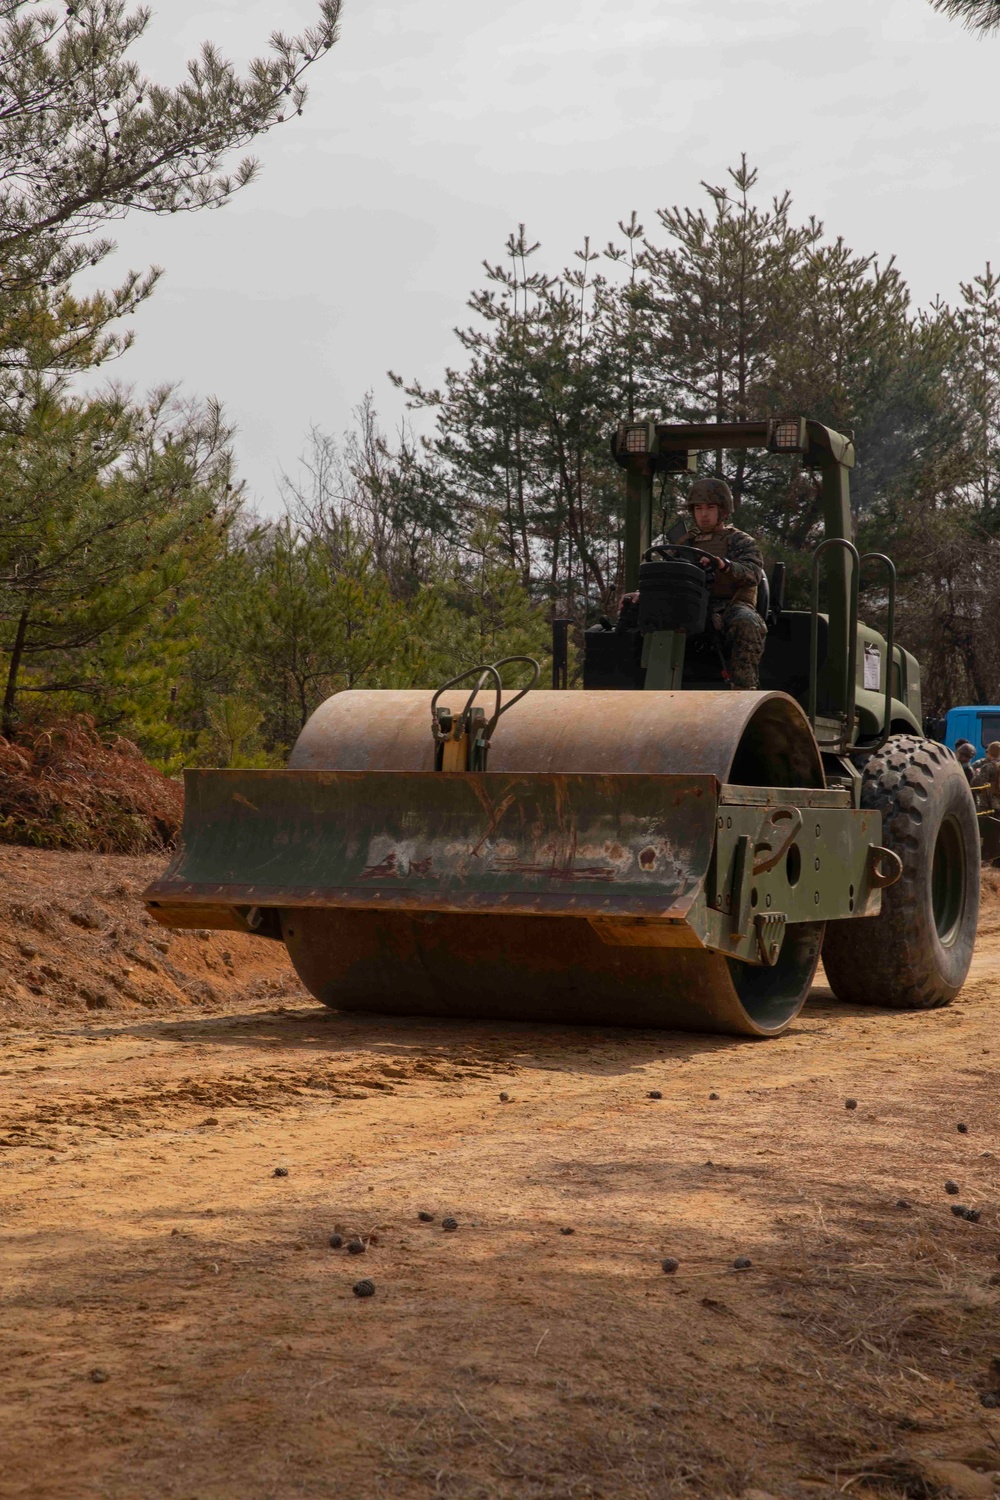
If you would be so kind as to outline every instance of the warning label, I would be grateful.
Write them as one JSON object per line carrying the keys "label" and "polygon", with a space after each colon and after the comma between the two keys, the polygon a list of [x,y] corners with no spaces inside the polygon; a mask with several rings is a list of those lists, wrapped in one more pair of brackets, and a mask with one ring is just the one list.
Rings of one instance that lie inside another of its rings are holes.
{"label": "warning label", "polygon": [[881,650],[877,644],[869,642],[864,645],[863,684],[865,689],[877,691],[880,687],[881,671]]}

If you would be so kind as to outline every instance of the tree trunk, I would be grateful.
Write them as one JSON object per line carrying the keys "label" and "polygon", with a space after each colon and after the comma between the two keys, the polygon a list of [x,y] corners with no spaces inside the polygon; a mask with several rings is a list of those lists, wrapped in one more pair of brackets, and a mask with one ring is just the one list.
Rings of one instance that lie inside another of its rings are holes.
{"label": "tree trunk", "polygon": [[17,686],[19,670],[23,654],[29,618],[29,610],[25,609],[20,616],[12,649],[0,722],[0,731],[9,740],[14,733]]}

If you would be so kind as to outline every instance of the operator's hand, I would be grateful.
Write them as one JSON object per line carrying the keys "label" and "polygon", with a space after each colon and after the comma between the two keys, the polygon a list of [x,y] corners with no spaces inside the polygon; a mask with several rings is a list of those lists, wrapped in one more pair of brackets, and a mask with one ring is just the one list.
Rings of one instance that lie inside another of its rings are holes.
{"label": "operator's hand", "polygon": [[721,557],[717,558],[711,554],[703,553],[699,559],[699,564],[705,569],[715,568],[718,571],[723,573],[729,571],[730,565],[727,559]]}

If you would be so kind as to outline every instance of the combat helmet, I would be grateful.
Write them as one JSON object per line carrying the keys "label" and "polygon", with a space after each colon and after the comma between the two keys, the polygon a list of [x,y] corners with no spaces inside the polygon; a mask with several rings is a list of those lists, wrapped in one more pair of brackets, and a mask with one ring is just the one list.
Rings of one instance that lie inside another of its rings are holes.
{"label": "combat helmet", "polygon": [[694,481],[688,493],[686,504],[689,511],[693,511],[694,506],[698,504],[714,504],[718,506],[720,518],[723,522],[728,521],[733,512],[733,497],[729,486],[725,481],[718,478],[699,478]]}

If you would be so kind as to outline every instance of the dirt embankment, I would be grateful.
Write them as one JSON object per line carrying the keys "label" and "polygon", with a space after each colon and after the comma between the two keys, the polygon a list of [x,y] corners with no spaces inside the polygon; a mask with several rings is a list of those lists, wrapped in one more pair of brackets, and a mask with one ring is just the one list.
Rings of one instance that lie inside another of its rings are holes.
{"label": "dirt embankment", "polygon": [[[989,892],[971,981],[952,1009],[920,1016],[840,1007],[821,984],[787,1037],[765,1045],[690,1035],[340,1016],[303,999],[279,947],[224,934],[167,937],[143,919],[134,894],[162,862],[0,851],[0,950],[8,967],[0,1020],[0,1327],[0,1496],[18,1500],[382,1500],[754,1500],[928,1500],[995,1495],[1000,1487],[1000,902]],[[371,1298],[351,1293],[362,1276],[375,1282]]]}
{"label": "dirt embankment", "polygon": [[281,945],[253,940],[236,933],[196,932],[175,933],[163,928],[145,913],[139,898],[144,887],[166,867],[168,855],[107,856],[24,849],[0,844],[0,1019],[16,1024],[28,1021],[58,1023],[78,1019],[89,1010],[115,1015],[189,1007],[208,1012],[238,1004],[302,994]]}

